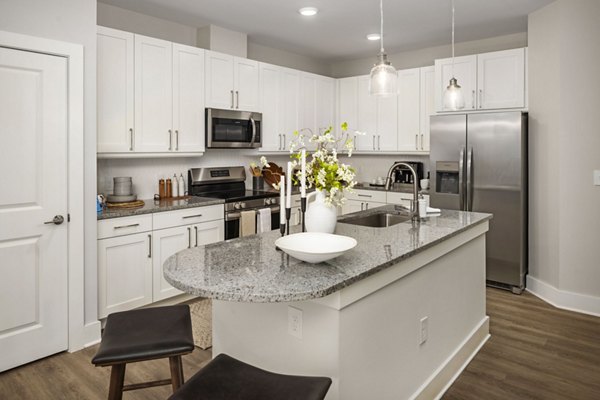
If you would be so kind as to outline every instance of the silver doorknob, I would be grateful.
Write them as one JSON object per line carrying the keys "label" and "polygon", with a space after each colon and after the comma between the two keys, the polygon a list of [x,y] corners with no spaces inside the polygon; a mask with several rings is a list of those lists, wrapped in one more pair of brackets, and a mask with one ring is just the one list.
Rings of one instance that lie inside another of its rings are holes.
{"label": "silver doorknob", "polygon": [[47,221],[43,223],[46,224],[52,224],[59,225],[63,223],[64,221],[64,217],[61,215],[56,215],[51,221]]}

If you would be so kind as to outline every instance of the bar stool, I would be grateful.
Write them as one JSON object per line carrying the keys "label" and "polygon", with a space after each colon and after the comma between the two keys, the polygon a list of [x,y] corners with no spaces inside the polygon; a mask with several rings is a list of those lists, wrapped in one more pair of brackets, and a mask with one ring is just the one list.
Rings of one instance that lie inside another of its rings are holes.
{"label": "bar stool", "polygon": [[[107,319],[100,346],[92,361],[95,366],[112,366],[108,400],[121,400],[123,391],[132,390],[171,384],[174,392],[184,383],[181,356],[190,353],[194,350],[193,338],[189,306],[184,305],[159,307],[127,311],[110,314]],[[135,362],[151,360],[169,357],[171,379],[124,385],[126,364]]]}
{"label": "bar stool", "polygon": [[323,400],[328,391],[332,381],[326,377],[315,377],[284,375],[274,373],[257,368],[233,358],[225,354],[220,354],[192,377],[177,391],[168,400],[305,400]]}

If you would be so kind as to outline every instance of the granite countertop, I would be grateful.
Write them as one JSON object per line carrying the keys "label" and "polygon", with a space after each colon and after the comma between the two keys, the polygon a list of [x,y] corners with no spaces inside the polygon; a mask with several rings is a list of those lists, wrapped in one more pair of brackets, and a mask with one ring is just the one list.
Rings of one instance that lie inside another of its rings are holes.
{"label": "granite countertop", "polygon": [[[167,281],[177,288],[191,294],[220,300],[242,302],[281,302],[300,301],[323,297],[333,293],[391,266],[491,218],[490,214],[443,210],[440,216],[423,219],[420,223],[406,222],[386,228],[372,228],[342,223],[345,219],[358,213],[341,217],[336,229],[336,234],[349,236],[358,240],[358,245],[344,255],[321,264],[307,264],[275,249],[275,240],[280,237],[279,231],[275,231],[184,250],[168,258],[163,265],[164,275]],[[393,204],[361,212],[365,215],[382,211],[394,211]],[[300,232],[300,227],[291,228],[292,233]]]}
{"label": "granite countertop", "polygon": [[[372,186],[370,183],[362,182],[357,184],[354,188],[357,190],[368,190],[389,192],[404,193],[408,193],[413,194],[413,189],[412,185],[408,184],[395,184],[389,189],[391,190],[387,190],[382,186]],[[419,193],[425,195],[429,195],[429,189],[419,189]]]}
{"label": "granite countertop", "polygon": [[109,219],[112,218],[123,217],[167,211],[220,204],[224,203],[224,199],[219,199],[203,197],[191,196],[189,198],[178,200],[143,200],[146,204],[142,207],[132,209],[108,208],[97,214],[97,220]]}

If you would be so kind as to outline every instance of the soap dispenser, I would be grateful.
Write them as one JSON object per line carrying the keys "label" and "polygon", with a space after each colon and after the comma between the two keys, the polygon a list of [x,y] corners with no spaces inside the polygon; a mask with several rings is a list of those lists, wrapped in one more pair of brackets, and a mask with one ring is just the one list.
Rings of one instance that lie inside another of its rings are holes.
{"label": "soap dispenser", "polygon": [[180,173],[180,177],[178,179],[178,188],[179,196],[181,197],[185,196],[185,183],[184,178],[182,173]]}

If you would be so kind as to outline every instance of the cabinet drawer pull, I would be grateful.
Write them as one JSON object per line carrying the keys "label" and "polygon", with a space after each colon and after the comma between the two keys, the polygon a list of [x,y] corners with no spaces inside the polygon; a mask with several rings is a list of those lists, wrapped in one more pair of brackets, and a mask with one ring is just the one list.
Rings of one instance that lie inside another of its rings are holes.
{"label": "cabinet drawer pull", "polygon": [[424,150],[424,136],[423,134],[419,135],[421,136],[421,150]]}
{"label": "cabinet drawer pull", "polygon": [[361,211],[365,210],[364,209],[364,204],[365,203],[361,202]]}
{"label": "cabinet drawer pull", "polygon": [[232,90],[230,90],[231,98],[231,107],[229,107],[233,109],[234,107],[234,91]]}
{"label": "cabinet drawer pull", "polygon": [[178,151],[179,149],[179,131],[177,130],[175,130],[175,137],[176,141],[175,150]]}
{"label": "cabinet drawer pull", "polygon": [[372,145],[374,151],[375,149],[376,151],[375,140],[375,135],[373,135],[373,147]]}
{"label": "cabinet drawer pull", "polygon": [[191,227],[189,227],[187,228],[188,232],[188,248],[191,248],[192,247],[191,242]]}
{"label": "cabinet drawer pull", "polygon": [[152,256],[152,235],[150,234],[148,234],[148,240],[149,238],[148,244],[149,242],[149,247],[148,258],[151,258]]}
{"label": "cabinet drawer pull", "polygon": [[169,135],[169,146],[168,150],[171,151],[172,149],[172,130],[169,129],[168,131]]}
{"label": "cabinet drawer pull", "polygon": [[475,94],[475,90],[472,90],[472,109],[475,109],[476,107]]}
{"label": "cabinet drawer pull", "polygon": [[372,195],[358,194],[356,195],[359,197],[373,198],[372,197]]}
{"label": "cabinet drawer pull", "polygon": [[198,247],[198,227],[196,226],[194,227],[195,233],[195,247]]}
{"label": "cabinet drawer pull", "polygon": [[133,224],[120,226],[116,226],[112,229],[120,229],[127,228],[136,227],[140,225],[139,223],[137,223]]}
{"label": "cabinet drawer pull", "polygon": [[133,151],[134,137],[133,128],[131,128],[129,129],[130,139],[130,143],[129,150],[132,151]]}
{"label": "cabinet drawer pull", "polygon": [[478,105],[480,109],[482,108],[482,104],[483,96],[482,89],[479,89],[479,103]]}
{"label": "cabinet drawer pull", "polygon": [[378,150],[381,150],[380,141],[380,135],[378,135]]}
{"label": "cabinet drawer pull", "polygon": [[236,90],[236,104],[237,102],[236,108],[239,109],[239,91]]}
{"label": "cabinet drawer pull", "polygon": [[183,216],[182,219],[194,218],[198,217],[202,217],[204,215],[200,214],[196,214],[196,215]]}

